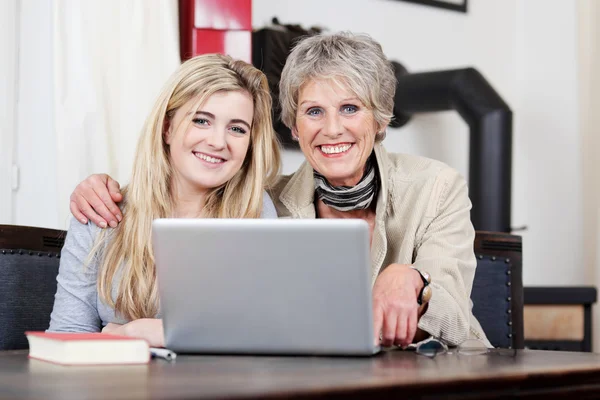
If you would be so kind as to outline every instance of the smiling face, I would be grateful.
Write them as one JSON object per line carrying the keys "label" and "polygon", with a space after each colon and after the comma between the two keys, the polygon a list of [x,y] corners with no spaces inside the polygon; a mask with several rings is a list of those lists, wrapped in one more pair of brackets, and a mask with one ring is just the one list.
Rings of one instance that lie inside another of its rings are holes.
{"label": "smiling face", "polygon": [[359,182],[363,175],[366,162],[372,152],[378,127],[371,110],[364,106],[357,96],[344,85],[332,80],[312,80],[302,86],[299,92],[295,127],[291,131],[298,137],[300,146],[307,160],[315,170],[325,176],[329,183],[335,186],[354,186]]}
{"label": "smiling face", "polygon": [[172,175],[178,191],[189,194],[197,193],[204,194],[209,190],[221,186],[231,179],[241,168],[248,150],[254,110],[252,97],[248,92],[239,90],[218,92],[210,96],[198,109],[193,109],[199,99],[193,98],[178,109],[170,122],[168,130],[165,135],[165,140],[169,147],[169,156],[173,170]]}

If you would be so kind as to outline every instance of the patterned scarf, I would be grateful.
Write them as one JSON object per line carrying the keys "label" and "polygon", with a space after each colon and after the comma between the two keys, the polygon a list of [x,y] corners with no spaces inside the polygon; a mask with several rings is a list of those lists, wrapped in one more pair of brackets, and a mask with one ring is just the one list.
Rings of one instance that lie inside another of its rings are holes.
{"label": "patterned scarf", "polygon": [[366,209],[370,206],[373,200],[377,197],[379,186],[379,178],[374,153],[367,161],[364,174],[358,184],[354,186],[331,186],[325,177],[316,171],[314,171],[314,181],[316,196],[327,205],[339,211],[348,211]]}

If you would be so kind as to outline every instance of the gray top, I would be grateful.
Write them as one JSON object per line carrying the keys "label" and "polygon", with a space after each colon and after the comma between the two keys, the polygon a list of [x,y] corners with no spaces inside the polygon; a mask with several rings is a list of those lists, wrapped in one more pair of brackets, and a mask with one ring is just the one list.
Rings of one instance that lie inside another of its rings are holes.
{"label": "gray top", "polygon": [[[116,314],[115,310],[102,302],[97,289],[98,261],[92,260],[87,266],[88,257],[100,229],[92,223],[82,224],[72,217],[62,251],[57,282],[57,290],[49,327],[48,331],[65,332],[99,332],[109,323],[123,324],[129,322]],[[271,198],[264,192],[262,218],[277,218],[277,214]],[[116,298],[119,281],[119,272],[117,272],[112,286],[113,299]],[[161,318],[160,312],[156,317]]]}

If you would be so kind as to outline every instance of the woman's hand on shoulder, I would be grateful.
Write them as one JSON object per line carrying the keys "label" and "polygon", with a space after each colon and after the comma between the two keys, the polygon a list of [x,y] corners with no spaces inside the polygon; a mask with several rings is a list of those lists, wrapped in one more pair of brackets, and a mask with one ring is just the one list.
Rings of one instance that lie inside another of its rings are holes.
{"label": "woman's hand on shoulder", "polygon": [[151,347],[164,347],[164,335],[162,319],[150,318],[142,318],[122,325],[111,323],[107,324],[103,329],[101,333],[105,333],[145,339]]}
{"label": "woman's hand on shoulder", "polygon": [[119,183],[106,174],[95,174],[89,176],[76,187],[70,197],[70,210],[74,217],[82,223],[87,223],[88,219],[101,228],[105,228],[108,226],[115,228],[123,218],[120,210],[116,203],[122,201],[123,197],[120,191],[120,187]]}
{"label": "woman's hand on shoulder", "polygon": [[417,331],[418,316],[419,306],[417,300],[419,293],[423,287],[423,283],[418,272],[406,265],[400,264],[391,264],[377,277],[373,289],[373,312],[375,339],[378,343],[381,334],[381,346],[388,347],[394,345],[405,347],[412,343]]}

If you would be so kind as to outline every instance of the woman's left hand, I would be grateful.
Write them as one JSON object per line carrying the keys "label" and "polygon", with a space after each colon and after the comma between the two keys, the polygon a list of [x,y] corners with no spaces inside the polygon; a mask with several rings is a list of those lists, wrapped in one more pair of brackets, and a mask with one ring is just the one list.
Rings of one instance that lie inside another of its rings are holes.
{"label": "woman's left hand", "polygon": [[411,344],[417,331],[418,315],[419,306],[417,302],[417,297],[423,286],[422,280],[418,272],[413,269],[409,265],[391,264],[377,277],[373,289],[373,309],[375,340],[378,345],[381,333],[381,345],[387,347],[394,345],[405,347]]}
{"label": "woman's left hand", "polygon": [[129,322],[123,325],[111,323],[109,323],[102,329],[102,333],[106,333],[110,334],[119,335],[144,339],[148,342],[151,347],[164,347],[164,335],[162,319],[143,318]]}

